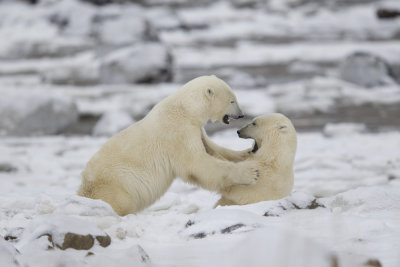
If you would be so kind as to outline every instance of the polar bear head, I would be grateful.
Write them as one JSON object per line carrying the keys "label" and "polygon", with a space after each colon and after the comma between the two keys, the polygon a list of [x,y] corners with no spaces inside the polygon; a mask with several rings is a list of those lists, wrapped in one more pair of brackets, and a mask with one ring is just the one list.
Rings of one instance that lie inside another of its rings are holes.
{"label": "polar bear head", "polygon": [[255,152],[262,147],[269,151],[277,150],[280,151],[285,151],[290,154],[294,155],[296,151],[297,141],[296,132],[294,126],[288,118],[282,114],[278,113],[273,113],[271,114],[265,115],[257,117],[250,123],[239,130],[237,132],[240,138],[250,138],[255,140],[253,152]]}
{"label": "polar bear head", "polygon": [[187,109],[190,109],[192,112],[203,115],[205,120],[219,121],[229,125],[230,119],[236,119],[241,118],[244,116],[239,106],[235,95],[227,83],[213,75],[209,76],[201,76],[190,81],[181,88],[182,92],[185,92],[188,97],[190,97],[190,100],[186,98],[185,101],[188,105]]}

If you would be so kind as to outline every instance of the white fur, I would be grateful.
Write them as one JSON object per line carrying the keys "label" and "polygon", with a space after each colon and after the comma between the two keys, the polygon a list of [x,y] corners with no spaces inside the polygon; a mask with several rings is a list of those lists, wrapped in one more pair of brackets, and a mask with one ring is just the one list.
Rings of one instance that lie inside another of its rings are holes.
{"label": "white fur", "polygon": [[180,177],[186,181],[199,185],[209,190],[219,191],[234,184],[254,184],[258,176],[255,162],[245,162],[235,163],[218,159],[208,154],[202,142],[205,138],[202,127],[209,119],[221,121],[225,114],[237,115],[241,113],[234,94],[228,85],[223,81],[214,76],[201,76],[187,83],[182,88],[159,103],[149,112],[145,118],[119,133],[106,142],[96,154],[91,158],[82,174],[82,184],[77,194],[90,198],[101,199],[110,204],[119,215],[138,212],[155,202],[169,187],[175,177]]}
{"label": "white fur", "polygon": [[[296,131],[290,120],[282,114],[275,113],[258,117],[249,124],[240,130],[241,137],[254,139],[259,149],[254,153],[247,150],[243,152],[248,152],[248,160],[257,161],[264,166],[259,168],[260,176],[256,184],[249,186],[234,185],[226,188],[220,192],[222,196],[216,205],[243,205],[262,201],[279,199],[289,195],[293,187],[294,176],[293,167],[297,143]],[[240,160],[238,157],[234,158],[234,160]]]}

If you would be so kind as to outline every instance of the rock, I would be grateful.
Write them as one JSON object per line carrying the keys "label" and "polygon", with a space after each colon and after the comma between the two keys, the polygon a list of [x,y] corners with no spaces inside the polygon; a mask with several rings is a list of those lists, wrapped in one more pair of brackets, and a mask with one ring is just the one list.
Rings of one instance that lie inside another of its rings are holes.
{"label": "rock", "polygon": [[117,18],[109,19],[103,21],[96,25],[98,38],[100,43],[108,45],[119,46],[123,45],[132,44],[142,40],[145,36],[147,30],[146,23],[144,19],[135,15],[125,16],[121,16]]}
{"label": "rock", "polygon": [[[86,39],[88,37],[92,34],[93,22],[94,18],[97,13],[97,10],[91,4],[80,1],[72,0],[74,1],[61,1],[45,0],[47,1],[51,1],[54,3],[48,5],[53,5],[52,11],[49,15],[49,22],[54,23],[50,18],[58,17],[63,21],[59,30],[63,35],[70,36],[78,37]],[[55,24],[58,26],[61,24]]]}
{"label": "rock", "polygon": [[105,247],[109,246],[111,243],[111,238],[107,235],[105,236],[96,236],[96,240],[99,242],[100,246]]}
{"label": "rock", "polygon": [[60,243],[56,245],[63,250],[67,249],[68,248],[72,248],[78,250],[88,250],[93,247],[94,243],[94,238],[91,234],[85,235],[81,235],[73,233],[66,233],[64,237],[64,241],[60,247]]}
{"label": "rock", "polygon": [[9,163],[4,162],[0,162],[0,173],[3,172],[11,173],[12,172],[16,172],[17,170],[17,168],[11,164]]}
{"label": "rock", "polygon": [[17,259],[18,253],[18,251],[14,248],[15,247],[6,241],[1,237],[0,238],[0,260],[1,266],[13,267],[17,266],[21,266],[21,265]]}
{"label": "rock", "polygon": [[382,267],[382,265],[380,261],[376,259],[371,259],[367,260],[364,264],[364,266],[377,267]]}
{"label": "rock", "polygon": [[0,101],[0,135],[5,135],[28,136],[35,135],[58,134],[63,132],[78,120],[78,111],[74,102],[68,98],[55,95],[46,94],[35,92],[27,92],[3,91]]}
{"label": "rock", "polygon": [[399,17],[400,17],[400,10],[392,9],[383,8],[379,8],[376,13],[377,17],[381,19],[393,19]]}
{"label": "rock", "polygon": [[389,84],[394,84],[395,82],[393,79],[392,72],[389,65],[381,58],[377,56],[370,54],[362,52],[356,52],[346,58],[340,65],[339,70],[339,74],[342,79],[362,86],[368,87],[372,87]]}
{"label": "rock", "polygon": [[72,58],[67,59],[62,61],[58,64],[44,69],[40,71],[40,75],[42,80],[47,83],[63,85],[67,84],[76,85],[91,85],[96,84],[100,81],[99,65],[96,58],[94,54],[89,52],[90,53],[83,53]]}
{"label": "rock", "polygon": [[36,217],[28,226],[25,230],[21,238],[21,248],[29,244],[46,236],[51,245],[50,247],[56,247],[62,250],[70,248],[78,250],[90,250],[96,243],[103,247],[109,246],[112,239],[95,225],[89,222],[63,215],[55,214],[50,215],[44,215]]}
{"label": "rock", "polygon": [[92,134],[96,136],[111,136],[126,128],[130,125],[134,123],[134,121],[131,116],[127,113],[123,111],[119,111],[115,110],[116,111],[110,111],[103,114],[93,129]]}
{"label": "rock", "polygon": [[8,231],[6,235],[4,236],[4,240],[11,242],[17,242],[22,234],[24,230],[25,229],[21,227],[17,227]]}
{"label": "rock", "polygon": [[148,83],[169,81],[171,78],[171,57],[166,47],[158,43],[150,42],[135,45],[131,47],[123,48],[109,54],[102,59],[100,69],[101,82],[110,84],[119,83]]}

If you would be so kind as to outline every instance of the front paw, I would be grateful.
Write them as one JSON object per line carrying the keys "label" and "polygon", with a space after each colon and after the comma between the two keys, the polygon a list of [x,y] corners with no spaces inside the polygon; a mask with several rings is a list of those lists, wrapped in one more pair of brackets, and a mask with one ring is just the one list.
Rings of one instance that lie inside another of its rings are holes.
{"label": "front paw", "polygon": [[260,173],[256,165],[250,164],[247,161],[246,163],[240,164],[239,169],[238,173],[237,171],[238,176],[235,178],[237,178],[236,183],[242,185],[252,185],[256,183],[260,175]]}

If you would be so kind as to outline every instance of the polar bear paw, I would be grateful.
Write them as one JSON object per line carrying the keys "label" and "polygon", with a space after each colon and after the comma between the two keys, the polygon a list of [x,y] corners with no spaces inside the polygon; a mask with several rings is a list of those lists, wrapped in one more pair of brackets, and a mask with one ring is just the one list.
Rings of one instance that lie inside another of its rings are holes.
{"label": "polar bear paw", "polygon": [[236,172],[236,176],[234,181],[236,184],[243,185],[252,185],[256,183],[260,175],[260,173],[257,165],[249,162],[242,162],[238,164],[238,171]]}

